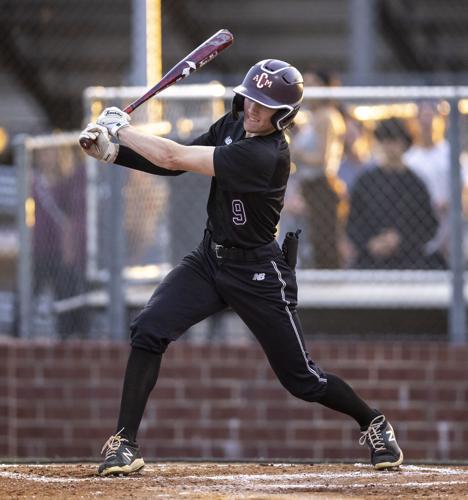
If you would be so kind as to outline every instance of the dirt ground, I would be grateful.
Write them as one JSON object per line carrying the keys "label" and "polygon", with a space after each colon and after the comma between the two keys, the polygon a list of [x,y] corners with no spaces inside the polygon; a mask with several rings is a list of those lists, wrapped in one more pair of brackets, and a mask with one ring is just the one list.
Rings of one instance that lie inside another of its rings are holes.
{"label": "dirt ground", "polygon": [[146,465],[141,474],[126,477],[113,477],[103,478],[96,476],[96,464],[0,464],[0,499],[40,499],[44,498],[65,499],[85,498],[114,499],[132,498],[210,500],[252,499],[259,500],[294,500],[305,499],[336,500],[345,498],[382,500],[395,499],[468,499],[468,466],[446,466],[404,465],[397,471],[377,472],[368,465],[358,464],[314,464],[240,463],[154,463]]}

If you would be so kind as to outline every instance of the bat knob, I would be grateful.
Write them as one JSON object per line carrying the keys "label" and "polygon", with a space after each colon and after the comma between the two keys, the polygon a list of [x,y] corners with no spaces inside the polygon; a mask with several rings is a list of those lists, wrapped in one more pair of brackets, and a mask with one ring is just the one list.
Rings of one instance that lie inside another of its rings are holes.
{"label": "bat knob", "polygon": [[83,149],[88,150],[90,149],[93,143],[94,142],[90,139],[86,138],[80,138],[79,141],[80,145]]}

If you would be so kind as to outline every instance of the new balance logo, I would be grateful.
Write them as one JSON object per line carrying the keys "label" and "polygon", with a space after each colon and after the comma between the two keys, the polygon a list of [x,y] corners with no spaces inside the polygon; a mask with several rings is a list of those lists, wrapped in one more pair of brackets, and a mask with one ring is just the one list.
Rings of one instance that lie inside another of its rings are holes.
{"label": "new balance logo", "polygon": [[123,452],[122,451],[122,455],[128,462],[132,462],[131,461],[133,457],[133,453],[127,448],[124,449],[127,451]]}
{"label": "new balance logo", "polygon": [[261,281],[265,279],[265,273],[254,273],[252,280],[257,281]]}
{"label": "new balance logo", "polygon": [[388,434],[388,441],[396,441],[395,439],[395,435],[393,430],[388,430],[389,431],[386,431],[387,436]]}

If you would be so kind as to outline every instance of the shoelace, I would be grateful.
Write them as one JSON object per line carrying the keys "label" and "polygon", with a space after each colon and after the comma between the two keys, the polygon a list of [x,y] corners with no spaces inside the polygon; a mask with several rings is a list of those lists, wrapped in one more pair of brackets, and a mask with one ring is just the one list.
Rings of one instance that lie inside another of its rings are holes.
{"label": "shoelace", "polygon": [[106,460],[111,457],[116,455],[116,452],[121,444],[122,440],[126,440],[119,434],[125,429],[123,428],[115,434],[109,437],[109,438],[103,446],[101,450],[101,456],[106,450],[105,458]]}
{"label": "shoelace", "polygon": [[362,434],[359,440],[359,444],[362,445],[366,444],[366,440],[368,440],[375,451],[383,451],[386,449],[385,446],[384,437],[380,427],[385,420],[384,415],[379,415],[372,420],[367,430],[362,432]]}

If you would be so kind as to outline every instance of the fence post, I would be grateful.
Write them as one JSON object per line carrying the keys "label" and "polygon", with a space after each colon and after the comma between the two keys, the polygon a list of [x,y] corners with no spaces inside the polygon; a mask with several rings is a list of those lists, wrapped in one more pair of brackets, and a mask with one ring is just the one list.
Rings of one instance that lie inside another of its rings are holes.
{"label": "fence post", "polygon": [[375,56],[376,36],[376,31],[375,27],[377,23],[376,18],[377,3],[373,0],[349,0],[348,4],[350,37],[349,42],[349,67],[355,84],[369,79],[375,72]]}
{"label": "fence post", "polygon": [[30,156],[27,146],[27,136],[23,134],[15,137],[14,142],[14,163],[16,168],[17,184],[17,219],[19,242],[18,267],[17,270],[17,305],[18,333],[19,337],[28,338],[32,336],[32,288],[33,284],[32,273],[31,234],[30,226],[34,215],[34,208],[32,200],[29,195]]}
{"label": "fence post", "polygon": [[126,313],[124,283],[122,274],[124,266],[125,245],[123,213],[123,207],[122,192],[124,176],[123,167],[117,166],[113,166],[110,175],[110,207],[108,220],[109,222],[109,264],[108,297],[109,301],[108,305],[110,337],[116,340],[120,340],[125,338],[126,326]]}
{"label": "fence post", "polygon": [[449,337],[451,342],[456,343],[462,343],[466,341],[464,286],[463,232],[462,227],[461,177],[460,164],[460,131],[459,122],[460,116],[458,108],[459,100],[456,96],[455,98],[450,99],[450,109],[448,135],[450,146],[450,186],[451,192],[450,229],[450,263],[452,279],[452,299],[450,303],[449,320]]}

